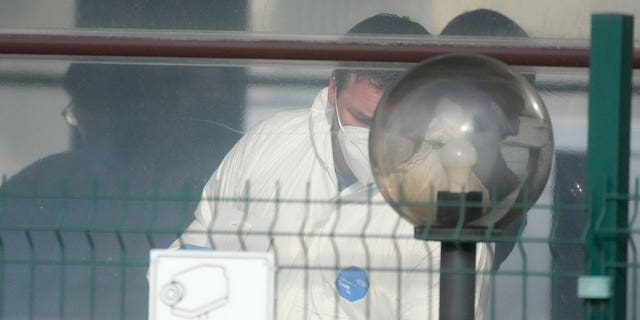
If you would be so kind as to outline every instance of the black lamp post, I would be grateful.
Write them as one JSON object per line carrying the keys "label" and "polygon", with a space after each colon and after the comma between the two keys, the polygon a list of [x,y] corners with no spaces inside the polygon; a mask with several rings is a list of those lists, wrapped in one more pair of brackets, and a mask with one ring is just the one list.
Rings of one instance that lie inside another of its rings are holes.
{"label": "black lamp post", "polygon": [[416,239],[441,242],[440,295],[439,315],[442,320],[474,319],[476,288],[476,247],[478,242],[493,242],[506,226],[519,219],[527,209],[517,204],[524,198],[531,204],[538,198],[549,176],[553,151],[553,136],[549,116],[542,100],[528,81],[501,62],[487,56],[452,54],[426,60],[407,72],[384,96],[375,112],[369,139],[369,151],[371,166],[379,190],[395,211],[414,226]]}
{"label": "black lamp post", "polygon": [[478,242],[474,241],[484,236],[484,230],[475,228],[465,228],[466,223],[478,218],[482,213],[482,192],[454,192],[440,191],[437,195],[437,213],[436,224],[441,225],[448,225],[450,228],[438,228],[430,230],[424,226],[414,227],[416,239],[430,241],[440,241],[440,290],[439,311],[440,319],[471,320],[475,318],[475,288],[476,246]]}

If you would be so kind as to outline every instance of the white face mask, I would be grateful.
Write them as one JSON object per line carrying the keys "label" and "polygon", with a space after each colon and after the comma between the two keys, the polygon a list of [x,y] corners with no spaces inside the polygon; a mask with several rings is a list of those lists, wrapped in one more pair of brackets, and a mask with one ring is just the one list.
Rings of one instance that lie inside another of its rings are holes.
{"label": "white face mask", "polygon": [[347,165],[351,170],[357,180],[366,185],[374,182],[374,180],[369,161],[368,148],[369,129],[360,127],[350,126],[343,126],[340,119],[337,104],[337,97],[336,100],[336,110],[338,122],[340,129],[338,132],[338,141]]}

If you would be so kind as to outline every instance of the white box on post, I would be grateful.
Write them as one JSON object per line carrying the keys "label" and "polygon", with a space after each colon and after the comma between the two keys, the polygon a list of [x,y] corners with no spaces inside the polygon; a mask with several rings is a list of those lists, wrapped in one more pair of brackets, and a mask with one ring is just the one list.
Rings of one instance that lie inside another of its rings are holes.
{"label": "white box on post", "polygon": [[220,320],[242,319],[273,320],[274,274],[275,269],[273,255],[269,253],[241,252],[229,252],[206,250],[179,250],[155,249],[150,251],[149,294],[149,320],[213,319]]}

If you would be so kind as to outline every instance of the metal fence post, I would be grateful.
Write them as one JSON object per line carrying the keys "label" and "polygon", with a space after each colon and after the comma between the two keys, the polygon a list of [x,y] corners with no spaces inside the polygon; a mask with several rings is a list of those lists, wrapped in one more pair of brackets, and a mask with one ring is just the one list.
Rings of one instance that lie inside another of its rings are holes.
{"label": "metal fence post", "polygon": [[578,295],[585,300],[585,319],[626,319],[627,269],[627,244],[629,232],[628,221],[627,202],[615,196],[628,193],[629,163],[631,82],[633,39],[633,16],[610,14],[597,14],[592,17],[589,99],[588,164],[589,211],[586,244],[585,276],[579,278]]}

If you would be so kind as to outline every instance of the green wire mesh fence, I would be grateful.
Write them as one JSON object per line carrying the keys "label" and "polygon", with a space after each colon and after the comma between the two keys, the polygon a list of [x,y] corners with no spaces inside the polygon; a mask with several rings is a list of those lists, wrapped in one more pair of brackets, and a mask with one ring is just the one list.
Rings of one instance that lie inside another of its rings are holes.
{"label": "green wire mesh fence", "polygon": [[[248,187],[246,197],[233,199],[212,198],[202,199],[191,194],[169,196],[156,189],[147,194],[137,194],[132,186],[118,186],[124,193],[111,192],[101,181],[93,181],[82,190],[69,181],[46,186],[33,184],[23,191],[5,180],[0,197],[0,282],[2,287],[0,319],[138,319],[146,317],[148,302],[148,251],[152,248],[165,248],[181,235],[193,217],[193,208],[198,201],[241,204],[245,208],[257,203],[273,208],[273,212],[256,220],[241,210],[230,215],[217,214],[208,229],[190,234],[206,239],[204,245],[216,250],[269,251],[274,253],[276,264],[276,291],[275,316],[279,319],[314,319],[333,314],[365,319],[438,319],[438,288],[440,272],[475,272],[440,270],[438,246],[414,238],[413,231],[383,202],[375,198],[370,191],[360,198],[340,198],[332,200],[315,200],[310,193],[303,199],[269,199],[253,197]],[[531,207],[527,222],[517,226],[514,230],[528,226],[542,216],[552,217],[542,233],[516,232],[498,237],[489,233],[480,235],[478,239],[494,245],[479,250],[476,274],[476,298],[482,306],[475,310],[486,319],[565,319],[569,310],[579,317],[589,316],[589,310],[583,308],[574,285],[584,273],[584,260],[600,254],[583,249],[589,229],[594,229],[601,238],[621,233],[628,237],[629,255],[628,261],[603,261],[610,267],[624,269],[628,274],[628,319],[638,318],[638,271],[637,246],[640,235],[638,220],[640,196],[637,178],[631,193],[605,195],[608,199],[628,202],[630,229],[599,229],[585,220],[586,204],[563,203],[563,195],[556,193],[547,204],[543,200]],[[366,271],[373,290],[360,303],[341,300],[335,286],[337,274],[351,265]],[[569,236],[558,231],[566,226],[564,214],[582,227]],[[331,213],[319,221],[312,207],[320,207]],[[453,232],[448,240],[459,240],[466,236]],[[568,284],[574,292],[556,288]]]}

